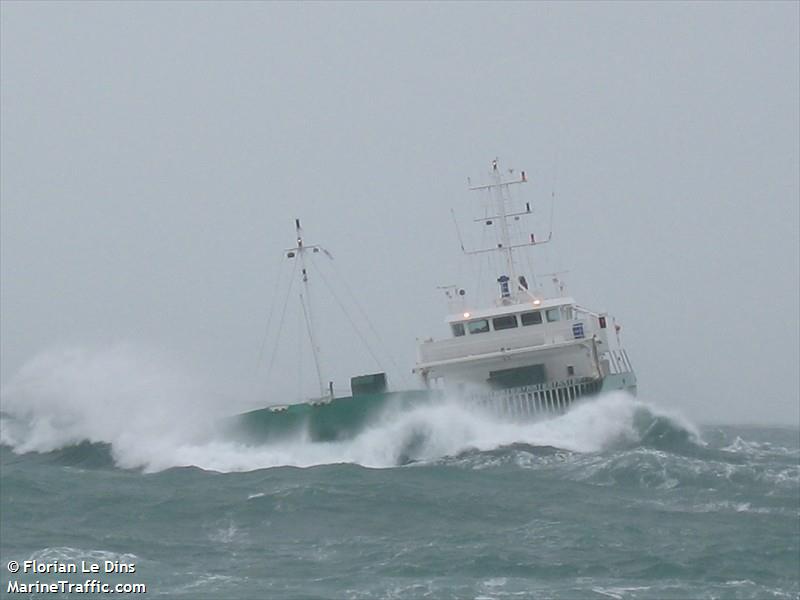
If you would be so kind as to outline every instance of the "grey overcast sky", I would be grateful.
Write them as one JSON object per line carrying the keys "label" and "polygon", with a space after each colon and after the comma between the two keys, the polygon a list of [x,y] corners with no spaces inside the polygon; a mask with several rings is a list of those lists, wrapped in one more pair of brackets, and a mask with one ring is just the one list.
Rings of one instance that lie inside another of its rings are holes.
{"label": "grey overcast sky", "polygon": [[[566,268],[568,291],[584,305],[616,314],[640,381],[640,397],[706,422],[798,423],[800,124],[800,6],[797,2],[617,3],[408,3],[6,2],[0,4],[1,327],[2,381],[6,385],[28,360],[57,347],[105,348],[124,343],[177,357],[235,406],[290,397],[298,378],[314,380],[309,364],[295,370],[294,316],[279,347],[280,370],[257,369],[266,320],[278,283],[282,250],[293,243],[293,218],[302,217],[308,238],[332,250],[337,270],[355,289],[383,344],[404,372],[413,367],[416,337],[444,336],[445,303],[436,285],[455,283],[468,286],[449,210],[471,219],[466,177],[480,181],[493,157],[530,174],[526,195],[545,210],[555,189],[555,237],[540,268]],[[375,370],[358,342],[325,307],[332,300],[317,286],[329,370],[339,381],[354,372]]]}

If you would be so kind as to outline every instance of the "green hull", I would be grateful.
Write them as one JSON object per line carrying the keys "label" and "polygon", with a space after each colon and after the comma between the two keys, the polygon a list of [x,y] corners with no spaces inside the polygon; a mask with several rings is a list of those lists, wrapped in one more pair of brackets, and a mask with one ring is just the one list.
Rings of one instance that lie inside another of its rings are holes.
{"label": "green hull", "polygon": [[[444,395],[438,390],[410,390],[394,392],[381,392],[336,398],[330,402],[318,403],[300,403],[278,408],[272,407],[255,410],[234,417],[229,424],[231,432],[236,439],[249,443],[259,443],[300,436],[316,442],[327,442],[353,438],[388,411],[404,412],[412,408],[441,401]],[[636,395],[636,375],[629,373],[609,375],[602,379],[584,380],[571,380],[533,386],[516,387],[466,396],[465,401],[469,404],[481,408],[504,418],[522,420],[566,412],[577,400],[614,390],[624,390]]]}
{"label": "green hull", "polygon": [[387,410],[406,410],[412,407],[432,402],[440,397],[440,393],[432,390],[412,390],[399,392],[386,392],[336,398],[329,402],[316,404],[304,403],[290,405],[284,408],[277,409],[273,407],[255,410],[239,415],[235,418],[234,427],[238,436],[249,442],[258,442],[296,436],[301,433],[314,441],[332,441],[352,438]]}

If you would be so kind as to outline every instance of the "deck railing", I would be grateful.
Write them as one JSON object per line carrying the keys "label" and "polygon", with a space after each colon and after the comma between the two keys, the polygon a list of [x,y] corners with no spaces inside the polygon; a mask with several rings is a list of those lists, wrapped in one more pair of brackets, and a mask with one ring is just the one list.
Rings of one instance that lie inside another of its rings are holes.
{"label": "deck railing", "polygon": [[580,397],[594,394],[598,392],[602,384],[602,379],[586,377],[498,390],[490,390],[470,393],[468,400],[471,404],[501,415],[514,417],[529,416],[545,413],[563,413]]}

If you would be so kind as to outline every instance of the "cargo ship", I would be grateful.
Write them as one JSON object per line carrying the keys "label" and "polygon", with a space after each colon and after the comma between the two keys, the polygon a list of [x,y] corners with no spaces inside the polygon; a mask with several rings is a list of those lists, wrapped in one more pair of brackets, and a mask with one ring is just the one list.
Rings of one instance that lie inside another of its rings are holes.
{"label": "cargo ship", "polygon": [[350,379],[350,394],[336,395],[333,383],[324,381],[310,303],[309,274],[309,254],[331,254],[320,245],[306,245],[300,220],[295,220],[296,245],[284,251],[287,259],[296,261],[302,285],[300,300],[312,351],[320,393],[317,397],[290,405],[270,406],[241,415],[238,422],[249,436],[272,437],[303,430],[314,439],[333,440],[351,436],[391,407],[402,409],[424,403],[456,401],[504,419],[521,420],[545,418],[562,413],[581,400],[606,391],[623,390],[635,395],[637,383],[635,373],[620,337],[620,327],[612,315],[586,308],[564,292],[564,285],[556,274],[550,274],[553,290],[547,294],[541,275],[535,275],[528,253],[535,247],[552,241],[552,230],[541,239],[525,228],[524,220],[534,215],[532,204],[511,191],[529,182],[525,171],[501,170],[496,159],[491,162],[487,183],[468,187],[481,196],[481,214],[472,221],[485,230],[482,238],[492,240],[483,247],[468,250],[456,226],[462,253],[474,259],[485,258],[496,270],[492,275],[493,296],[483,300],[457,285],[442,286],[449,307],[445,319],[448,335],[441,339],[426,338],[418,341],[417,359],[413,370],[418,386],[412,389],[391,389],[385,372],[362,374]]}

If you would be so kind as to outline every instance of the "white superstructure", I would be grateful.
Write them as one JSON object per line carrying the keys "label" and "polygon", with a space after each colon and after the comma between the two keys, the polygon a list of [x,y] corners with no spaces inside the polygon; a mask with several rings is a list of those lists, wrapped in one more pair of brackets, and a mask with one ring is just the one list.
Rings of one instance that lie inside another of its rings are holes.
{"label": "white superstructure", "polygon": [[[559,286],[557,297],[547,297],[541,288],[529,285],[515,254],[518,250],[549,242],[551,235],[538,242],[533,233],[523,234],[519,221],[533,213],[529,202],[514,201],[509,192],[510,186],[527,183],[525,172],[503,181],[496,159],[491,170],[492,183],[469,188],[488,195],[485,216],[474,220],[494,230],[495,244],[491,247],[468,251],[461,245],[465,253],[473,255],[492,252],[499,255],[502,272],[496,274],[499,294],[490,306],[472,306],[464,290],[454,286],[446,287],[451,313],[446,318],[451,337],[439,340],[426,339],[419,344],[417,365],[414,370],[428,387],[467,390],[481,398],[482,402],[495,404],[505,412],[531,414],[544,410],[563,410],[578,397],[607,389],[627,389],[635,393],[636,379],[626,353],[620,344],[619,329],[610,315],[591,311],[577,304],[573,298],[563,295],[563,286]],[[529,273],[530,279],[535,283],[534,273]]]}

